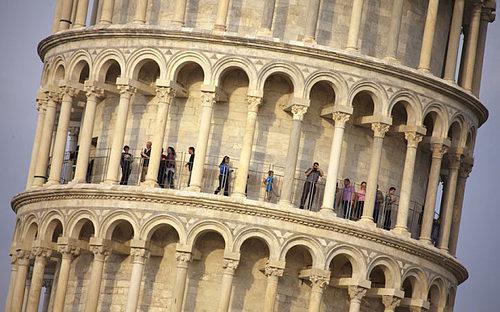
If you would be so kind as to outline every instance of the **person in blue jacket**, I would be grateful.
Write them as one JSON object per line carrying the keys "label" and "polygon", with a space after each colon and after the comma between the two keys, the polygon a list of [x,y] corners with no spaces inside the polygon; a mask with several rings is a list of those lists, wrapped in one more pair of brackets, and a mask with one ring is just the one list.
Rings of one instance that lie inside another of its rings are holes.
{"label": "person in blue jacket", "polygon": [[219,194],[219,193],[223,188],[224,192],[224,196],[229,196],[229,193],[230,175],[232,171],[229,164],[230,160],[230,156],[224,156],[223,160],[222,161],[219,166],[219,185],[215,191],[214,194]]}

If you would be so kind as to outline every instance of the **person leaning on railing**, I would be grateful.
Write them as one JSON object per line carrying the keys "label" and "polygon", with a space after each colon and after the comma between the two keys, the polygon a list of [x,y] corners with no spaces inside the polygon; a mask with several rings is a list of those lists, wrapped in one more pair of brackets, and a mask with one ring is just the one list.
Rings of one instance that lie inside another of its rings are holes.
{"label": "person leaning on railing", "polygon": [[319,163],[315,162],[312,167],[305,171],[306,180],[304,184],[300,205],[299,209],[304,209],[304,206],[309,195],[308,205],[308,209],[311,208],[314,197],[316,190],[316,185],[320,177],[324,175],[323,171],[319,167]]}
{"label": "person leaning on railing", "polygon": [[341,198],[342,200],[343,218],[347,219],[351,219],[352,215],[352,212],[351,207],[355,194],[355,189],[348,178],[347,178],[345,179],[344,180],[344,187],[342,190]]}

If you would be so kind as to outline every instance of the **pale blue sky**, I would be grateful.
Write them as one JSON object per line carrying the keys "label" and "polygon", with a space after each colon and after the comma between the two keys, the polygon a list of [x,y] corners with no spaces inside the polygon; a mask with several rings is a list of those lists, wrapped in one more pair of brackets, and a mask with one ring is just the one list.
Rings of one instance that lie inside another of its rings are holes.
{"label": "pale blue sky", "polygon": [[[4,306],[10,270],[8,253],[14,222],[14,215],[10,206],[11,197],[22,190],[25,184],[35,125],[36,112],[35,107],[35,99],[40,79],[42,64],[36,52],[37,43],[49,34],[51,25],[55,0],[0,0],[0,145],[4,150],[0,155],[0,218],[1,222],[0,233],[0,307]],[[489,29],[481,99],[490,111],[490,120],[479,130],[475,154],[476,164],[468,181],[461,227],[458,256],[459,260],[469,269],[470,277],[458,290],[455,312],[487,312],[500,311],[500,301],[497,297],[500,274],[500,238],[500,208],[496,195],[498,191],[496,180],[500,178],[500,167],[498,163],[500,159],[500,102],[500,31],[500,21],[491,25]]]}

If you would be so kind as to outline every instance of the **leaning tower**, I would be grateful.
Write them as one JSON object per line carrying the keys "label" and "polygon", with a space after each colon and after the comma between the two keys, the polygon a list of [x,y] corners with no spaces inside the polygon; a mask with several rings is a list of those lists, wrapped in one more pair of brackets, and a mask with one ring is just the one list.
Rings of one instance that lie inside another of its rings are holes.
{"label": "leaning tower", "polygon": [[471,170],[477,129],[487,120],[488,112],[478,98],[488,24],[495,19],[495,0],[117,0],[57,0],[52,33],[39,44],[38,51],[44,66],[37,102],[38,118],[26,189],[11,200],[16,222],[10,255],[12,262],[6,311],[220,311],[367,311],[452,311],[458,285],[467,280],[468,272],[455,257],[466,181]]}

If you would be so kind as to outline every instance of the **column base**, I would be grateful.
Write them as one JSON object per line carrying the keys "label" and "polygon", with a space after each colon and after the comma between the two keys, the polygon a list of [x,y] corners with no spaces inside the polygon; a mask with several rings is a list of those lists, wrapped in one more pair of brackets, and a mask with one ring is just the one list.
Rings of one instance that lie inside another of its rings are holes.
{"label": "column base", "polygon": [[145,181],[140,183],[140,186],[143,187],[148,187],[155,188],[159,186],[160,185],[156,182],[158,181],[147,180]]}
{"label": "column base", "polygon": [[405,236],[403,237],[409,238],[411,237],[411,233],[409,232],[407,228],[401,227],[395,227],[390,231],[398,235]]}
{"label": "column base", "polygon": [[439,248],[442,252],[449,253],[449,248],[448,247],[440,246],[439,247]]}
{"label": "column base", "polygon": [[388,56],[384,58],[384,60],[390,63],[397,64],[397,65],[401,64],[401,61],[398,59],[392,56]]}
{"label": "column base", "polygon": [[200,193],[201,191],[201,187],[199,186],[195,186],[191,185],[191,186],[185,188],[186,191],[188,191]]}
{"label": "column base", "polygon": [[258,30],[256,34],[258,35],[256,36],[267,37],[273,37],[273,34],[271,30],[269,29],[262,29]]}
{"label": "column base", "polygon": [[345,50],[349,52],[355,53],[359,53],[359,49],[356,47],[346,47]]}
{"label": "column base", "polygon": [[333,208],[327,207],[321,207],[319,211],[321,213],[327,215],[335,215],[335,210]]}
{"label": "column base", "polygon": [[316,40],[314,39],[316,38],[310,37],[305,37],[301,40],[305,43],[310,44],[317,44]]}
{"label": "column base", "polygon": [[60,182],[55,180],[49,180],[43,185],[47,187],[56,185],[60,185]]}
{"label": "column base", "polygon": [[246,199],[247,197],[247,195],[243,193],[232,193],[230,197],[235,198],[242,199]]}
{"label": "column base", "polygon": [[376,224],[373,219],[374,218],[368,217],[366,217],[362,216],[360,220],[357,222],[361,222],[361,223],[370,227],[376,228]]}
{"label": "column base", "polygon": [[104,181],[100,184],[107,185],[118,185],[119,183],[118,181],[110,180],[106,180]]}
{"label": "column base", "polygon": [[216,25],[218,24],[214,25],[213,31],[216,32],[225,32],[226,30],[226,26],[224,25]]}
{"label": "column base", "polygon": [[431,72],[429,68],[423,68],[419,67],[418,70],[419,71],[425,74],[431,74]]}

